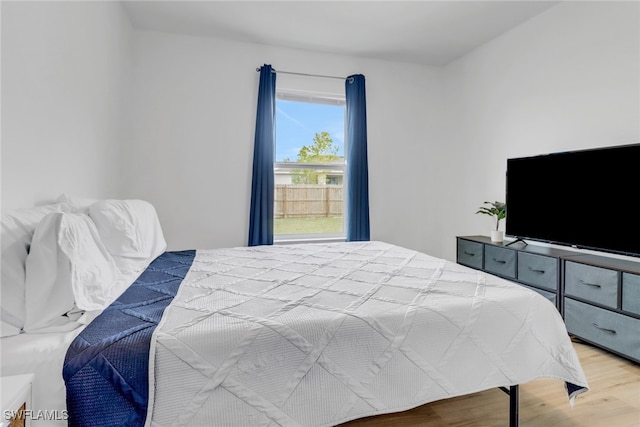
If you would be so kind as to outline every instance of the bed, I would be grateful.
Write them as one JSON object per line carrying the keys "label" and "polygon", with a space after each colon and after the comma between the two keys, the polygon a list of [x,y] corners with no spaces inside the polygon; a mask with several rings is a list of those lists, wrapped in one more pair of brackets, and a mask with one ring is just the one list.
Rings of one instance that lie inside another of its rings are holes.
{"label": "bed", "polygon": [[328,426],[363,417],[409,409],[432,401],[498,387],[513,387],[541,377],[555,378],[566,387],[569,402],[589,387],[561,318],[552,304],[540,295],[500,278],[399,246],[375,241],[229,248],[160,253],[145,261],[145,268],[86,325],[82,325],[66,351],[63,371],[67,394],[65,408],[71,425],[265,425]]}

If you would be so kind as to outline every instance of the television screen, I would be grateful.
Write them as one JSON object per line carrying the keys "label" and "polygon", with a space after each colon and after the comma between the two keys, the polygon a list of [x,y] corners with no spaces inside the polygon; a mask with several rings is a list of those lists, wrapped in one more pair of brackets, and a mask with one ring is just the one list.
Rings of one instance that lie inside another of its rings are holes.
{"label": "television screen", "polygon": [[507,208],[506,235],[513,237],[636,256],[640,256],[640,150],[640,144],[549,154],[529,157],[507,159],[506,200]]}

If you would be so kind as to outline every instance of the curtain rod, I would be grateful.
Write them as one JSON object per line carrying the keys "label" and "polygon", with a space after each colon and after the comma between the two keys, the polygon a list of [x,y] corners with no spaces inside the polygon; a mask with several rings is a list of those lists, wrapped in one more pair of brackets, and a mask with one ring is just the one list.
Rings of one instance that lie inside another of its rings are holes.
{"label": "curtain rod", "polygon": [[[284,71],[278,71],[274,69],[272,69],[272,73],[277,73],[295,75],[312,77],[327,78],[338,79],[343,80],[347,79],[347,77],[343,77],[333,76],[323,75],[311,74],[294,72]],[[256,70],[258,73],[261,69],[261,67],[257,67]]]}

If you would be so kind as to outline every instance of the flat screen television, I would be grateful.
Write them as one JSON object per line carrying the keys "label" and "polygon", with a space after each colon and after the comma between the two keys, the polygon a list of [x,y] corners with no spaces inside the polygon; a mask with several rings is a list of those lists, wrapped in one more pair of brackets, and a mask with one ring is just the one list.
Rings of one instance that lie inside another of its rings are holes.
{"label": "flat screen television", "polygon": [[505,235],[519,239],[531,240],[640,257],[640,144],[627,145],[548,154],[529,157],[507,159],[506,196],[507,214]]}

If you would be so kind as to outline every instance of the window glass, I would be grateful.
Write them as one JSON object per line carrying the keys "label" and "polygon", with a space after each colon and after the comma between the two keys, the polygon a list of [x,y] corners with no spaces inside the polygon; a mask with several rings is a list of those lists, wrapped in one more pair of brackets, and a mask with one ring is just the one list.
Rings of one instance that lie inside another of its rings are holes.
{"label": "window glass", "polygon": [[274,233],[277,239],[327,237],[344,237],[344,193],[343,188],[345,167],[344,146],[344,122],[345,112],[344,99],[314,97],[307,95],[296,101],[294,96],[289,94],[285,97],[279,95],[276,104],[276,161],[274,165],[275,179]]}

